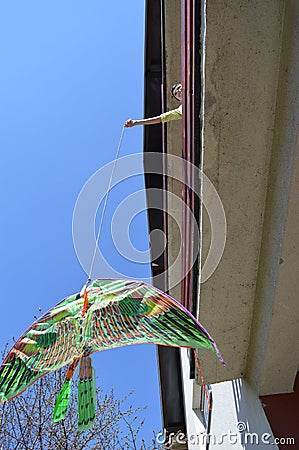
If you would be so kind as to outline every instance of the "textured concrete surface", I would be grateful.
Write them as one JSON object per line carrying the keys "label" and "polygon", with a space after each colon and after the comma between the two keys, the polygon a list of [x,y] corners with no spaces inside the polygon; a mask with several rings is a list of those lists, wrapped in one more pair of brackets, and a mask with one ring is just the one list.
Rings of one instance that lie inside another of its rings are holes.
{"label": "textured concrete surface", "polygon": [[286,3],[276,107],[274,134],[269,174],[263,234],[256,291],[256,298],[252,326],[247,369],[247,377],[261,394],[292,392],[295,377],[298,369],[299,345],[299,304],[297,294],[298,289],[299,235],[298,223],[299,213],[298,199],[299,163],[298,129],[299,117],[299,3],[293,0]]}
{"label": "textured concrete surface", "polygon": [[[299,256],[299,205],[298,201],[299,183],[299,142],[297,139],[296,151],[291,182],[291,186],[290,197],[287,209],[287,216],[284,231],[281,253],[278,264],[279,268],[275,292],[274,302],[269,331],[259,382],[259,390],[261,395],[293,392],[294,380],[298,369],[299,351],[299,313],[298,288],[299,282],[298,278]],[[254,366],[252,377],[256,373]]]}
{"label": "textured concrete surface", "polygon": [[[283,18],[283,2],[270,0],[240,1],[218,1],[207,2],[206,58],[205,83],[204,170],[216,187],[224,205],[228,227],[226,247],[220,265],[212,277],[201,287],[200,319],[211,332],[219,346],[228,365],[225,369],[210,358],[203,357],[203,370],[210,381],[221,381],[245,376],[256,285],[267,189],[269,164],[271,158],[280,55]],[[203,226],[203,248],[206,253],[210,225],[204,215]]]}

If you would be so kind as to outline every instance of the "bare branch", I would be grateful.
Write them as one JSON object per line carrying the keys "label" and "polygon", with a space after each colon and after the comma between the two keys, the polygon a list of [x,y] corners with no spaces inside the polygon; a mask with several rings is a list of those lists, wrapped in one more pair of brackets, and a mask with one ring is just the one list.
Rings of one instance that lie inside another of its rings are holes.
{"label": "bare branch", "polygon": [[[109,393],[103,393],[101,389],[97,388],[97,410],[95,423],[92,429],[82,432],[77,431],[77,396],[76,389],[72,391],[66,418],[59,422],[52,424],[52,415],[56,397],[62,385],[65,375],[65,369],[51,373],[38,380],[21,395],[9,401],[0,404],[0,450],[30,450],[34,449],[61,450],[106,450],[111,447],[115,450],[148,450],[159,447],[147,446],[141,436],[142,428],[144,421],[140,416],[145,408],[126,406],[134,392],[129,393],[122,399],[116,399],[113,390]],[[7,351],[7,345],[2,354]]]}

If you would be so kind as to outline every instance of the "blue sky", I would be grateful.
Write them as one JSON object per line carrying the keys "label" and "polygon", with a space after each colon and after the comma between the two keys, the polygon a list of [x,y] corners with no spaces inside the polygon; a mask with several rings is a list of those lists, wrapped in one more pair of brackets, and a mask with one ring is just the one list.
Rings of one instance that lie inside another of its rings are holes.
{"label": "blue sky", "polygon": [[[44,312],[64,297],[80,290],[87,278],[78,261],[72,239],[72,215],[77,198],[86,181],[100,168],[114,159],[123,123],[128,117],[137,118],[143,116],[143,100],[144,2],[140,0],[121,1],[69,0],[20,1],[0,2],[0,128],[1,174],[0,181],[1,233],[0,241],[2,297],[0,323],[0,340],[2,344],[14,337],[18,337],[32,322],[40,307]],[[122,396],[135,388],[134,400],[135,405],[148,405],[143,436],[149,440],[153,429],[159,431],[161,427],[160,401],[155,346],[145,345],[106,351],[93,356],[99,384],[106,390],[114,388],[117,395]],[[113,241],[105,238],[103,249],[110,263],[132,278],[148,278],[150,273],[149,264],[130,263],[113,249]],[[111,192],[103,234],[107,236],[113,212],[119,202],[131,193],[144,188],[142,175],[125,181]],[[130,229],[133,244],[141,251],[148,250],[148,234],[146,216],[143,211],[133,220]],[[142,128],[126,129],[120,156],[142,151]],[[97,277],[106,277],[105,266],[97,268]],[[140,204],[140,211],[146,205]]]}

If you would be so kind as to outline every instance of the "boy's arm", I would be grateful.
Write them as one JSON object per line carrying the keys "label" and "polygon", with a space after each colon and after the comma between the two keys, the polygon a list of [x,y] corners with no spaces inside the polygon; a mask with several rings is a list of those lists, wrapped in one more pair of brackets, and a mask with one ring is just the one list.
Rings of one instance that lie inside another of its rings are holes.
{"label": "boy's arm", "polygon": [[163,122],[168,122],[174,120],[178,120],[182,118],[182,105],[179,106],[179,107],[175,109],[162,114],[158,116],[146,119],[135,120],[129,119],[125,122],[124,126],[127,127],[132,127],[138,125],[148,125],[157,124]]}
{"label": "boy's arm", "polygon": [[145,119],[135,120],[129,119],[125,122],[124,126],[127,127],[132,127],[138,125],[150,125],[154,124],[161,123],[161,118],[160,116],[156,116],[156,117]]}

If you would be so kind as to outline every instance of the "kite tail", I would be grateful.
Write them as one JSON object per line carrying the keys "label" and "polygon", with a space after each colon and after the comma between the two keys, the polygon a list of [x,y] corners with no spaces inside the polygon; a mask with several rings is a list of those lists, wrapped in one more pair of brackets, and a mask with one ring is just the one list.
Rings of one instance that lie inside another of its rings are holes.
{"label": "kite tail", "polygon": [[65,417],[70,399],[71,387],[71,380],[74,374],[79,361],[77,357],[70,365],[67,372],[64,383],[62,387],[57,396],[54,409],[52,421],[53,423],[61,420]]}
{"label": "kite tail", "polygon": [[90,429],[93,425],[95,421],[96,392],[95,381],[95,372],[92,366],[91,358],[88,356],[86,357],[82,357],[80,364],[80,369],[78,389],[78,430],[82,431]]}

